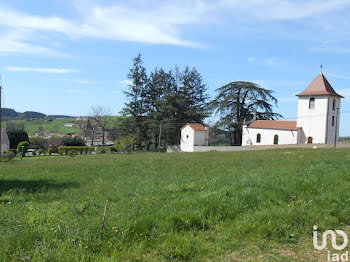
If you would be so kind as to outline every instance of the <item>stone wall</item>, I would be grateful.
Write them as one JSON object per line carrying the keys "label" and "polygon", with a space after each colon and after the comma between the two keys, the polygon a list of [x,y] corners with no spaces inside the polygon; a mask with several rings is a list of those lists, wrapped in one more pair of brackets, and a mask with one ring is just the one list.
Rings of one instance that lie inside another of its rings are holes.
{"label": "stone wall", "polygon": [[[289,145],[272,145],[252,146],[245,146],[245,150],[259,150],[274,149],[293,148],[334,148],[334,144],[293,144]],[[350,148],[350,143],[337,143],[336,148]]]}

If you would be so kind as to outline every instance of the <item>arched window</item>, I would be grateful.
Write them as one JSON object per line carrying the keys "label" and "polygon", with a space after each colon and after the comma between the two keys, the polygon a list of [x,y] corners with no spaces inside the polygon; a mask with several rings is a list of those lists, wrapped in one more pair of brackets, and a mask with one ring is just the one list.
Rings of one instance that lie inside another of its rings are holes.
{"label": "arched window", "polygon": [[312,137],[308,137],[307,142],[308,144],[312,144],[313,142],[313,138]]}
{"label": "arched window", "polygon": [[274,137],[274,144],[278,145],[276,144],[278,144],[279,137],[280,136],[276,135]]}
{"label": "arched window", "polygon": [[256,141],[256,143],[260,143],[261,141],[261,134],[257,134]]}
{"label": "arched window", "polygon": [[333,111],[335,111],[336,105],[336,101],[334,97],[333,102],[333,106],[332,104]]}
{"label": "arched window", "polygon": [[314,109],[315,107],[315,98],[313,97],[311,97],[309,101],[309,109]]}

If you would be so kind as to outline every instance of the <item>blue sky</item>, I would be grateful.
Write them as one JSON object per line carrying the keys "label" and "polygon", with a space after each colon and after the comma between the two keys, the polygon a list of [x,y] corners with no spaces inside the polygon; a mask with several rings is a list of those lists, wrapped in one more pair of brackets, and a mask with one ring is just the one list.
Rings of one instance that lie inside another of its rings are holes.
{"label": "blue sky", "polygon": [[334,88],[343,95],[340,134],[350,136],[350,70],[350,0],[318,0],[302,1],[252,0],[240,1],[236,0],[140,1],[39,0],[33,1],[13,0],[0,2],[0,70],[3,80],[5,96],[5,107],[11,107],[18,111],[33,110],[49,114],[87,115],[93,105],[108,105],[116,114],[122,109],[125,99],[123,93],[128,83],[126,77],[133,57],[141,51],[147,70],[153,70],[156,66],[169,69],[176,65],[182,67],[186,65],[195,66],[201,73],[208,86],[210,95],[214,95],[214,90],[224,84],[236,80],[253,81],[266,88],[272,89],[279,100],[277,111],[284,115],[286,120],[295,120],[297,113],[297,99],[294,95],[305,89],[320,71],[320,63],[324,66],[323,72]]}

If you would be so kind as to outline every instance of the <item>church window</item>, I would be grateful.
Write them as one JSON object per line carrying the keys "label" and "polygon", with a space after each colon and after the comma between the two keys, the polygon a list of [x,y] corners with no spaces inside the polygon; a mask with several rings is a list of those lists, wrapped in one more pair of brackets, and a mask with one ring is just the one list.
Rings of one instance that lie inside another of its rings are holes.
{"label": "church window", "polygon": [[333,100],[333,105],[332,106],[334,112],[335,110],[336,104],[336,100],[334,98]]}
{"label": "church window", "polygon": [[334,126],[335,122],[335,116],[332,116],[332,126]]}
{"label": "church window", "polygon": [[257,134],[256,141],[256,143],[260,143],[261,141],[261,134]]}
{"label": "church window", "polygon": [[311,99],[310,97],[309,104],[309,109],[314,109],[315,107],[315,99],[313,96]]}
{"label": "church window", "polygon": [[274,137],[274,144],[278,144],[279,137],[280,136],[276,135]]}

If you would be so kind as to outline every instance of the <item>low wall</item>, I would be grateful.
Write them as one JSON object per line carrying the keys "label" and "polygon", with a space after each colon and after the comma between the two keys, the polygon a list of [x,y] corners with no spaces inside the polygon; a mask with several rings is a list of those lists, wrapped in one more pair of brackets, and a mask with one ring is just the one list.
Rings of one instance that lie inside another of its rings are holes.
{"label": "low wall", "polygon": [[225,152],[236,151],[240,151],[245,150],[244,147],[240,146],[194,146],[194,152],[200,152],[217,151]]}
{"label": "low wall", "polygon": [[[249,146],[245,146],[245,150],[261,150],[272,149],[295,148],[334,148],[334,144],[293,144],[289,145],[265,145]],[[336,146],[336,148],[350,148],[350,143],[337,143]]]}
{"label": "low wall", "polygon": [[168,146],[167,149],[167,153],[180,152],[181,150],[180,151],[180,146],[176,145],[174,146]]}

